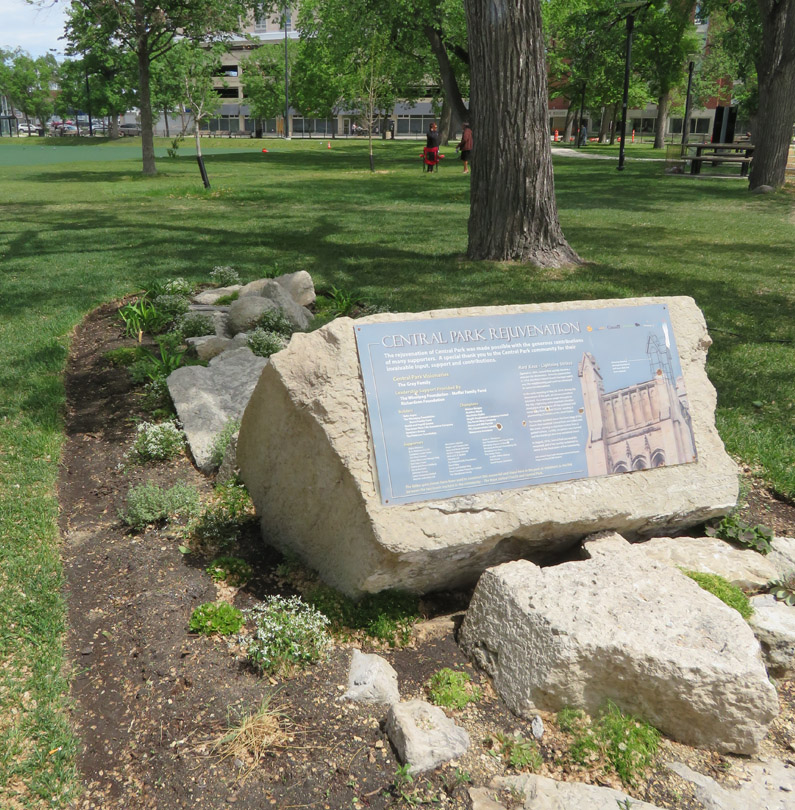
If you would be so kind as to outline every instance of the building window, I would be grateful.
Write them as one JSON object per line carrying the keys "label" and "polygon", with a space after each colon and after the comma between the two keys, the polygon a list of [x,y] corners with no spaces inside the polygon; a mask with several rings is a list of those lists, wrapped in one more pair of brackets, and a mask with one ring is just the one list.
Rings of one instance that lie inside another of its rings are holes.
{"label": "building window", "polygon": [[220,87],[215,90],[221,98],[234,99],[239,99],[238,88],[235,87],[231,88]]}
{"label": "building window", "polygon": [[222,65],[220,69],[214,75],[218,77],[238,77],[239,73],[239,69],[238,65],[230,64],[228,65]]}
{"label": "building window", "polygon": [[255,19],[254,28],[254,33],[265,33],[268,31],[268,27],[269,17],[265,15],[260,15],[258,14]]}

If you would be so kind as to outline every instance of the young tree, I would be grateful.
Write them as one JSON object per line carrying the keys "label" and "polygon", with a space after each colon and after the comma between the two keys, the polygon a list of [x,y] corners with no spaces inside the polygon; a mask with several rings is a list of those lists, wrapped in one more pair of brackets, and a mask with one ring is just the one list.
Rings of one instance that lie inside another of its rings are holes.
{"label": "young tree", "polygon": [[636,63],[648,82],[657,102],[657,124],[655,133],[654,148],[663,148],[671,102],[672,93],[686,81],[686,64],[699,48],[692,20],[695,8],[695,0],[667,0],[657,6],[651,5],[639,18],[636,35]]}
{"label": "young tree", "polygon": [[547,89],[545,55],[539,0],[465,0],[469,34],[474,146],[472,169],[468,256],[473,259],[516,260],[550,268],[578,262],[579,258],[565,240],[559,222],[555,198],[549,138],[547,130]]}
{"label": "young tree", "polygon": [[198,43],[212,41],[239,30],[252,5],[248,0],[72,0],[67,27],[67,37],[73,50],[88,51],[96,44],[118,43],[137,58],[137,100],[141,118],[143,173],[150,175],[156,174],[153,138],[153,121],[151,97],[151,65],[174,46],[177,37]]}
{"label": "young tree", "polygon": [[54,86],[57,79],[58,63],[51,54],[42,57],[34,58],[17,48],[10,57],[4,82],[5,86],[5,93],[16,107],[24,114],[27,123],[30,124],[30,119],[37,119],[43,127],[52,114],[54,107]]}
{"label": "young tree", "polygon": [[[241,80],[244,96],[250,108],[250,115],[259,121],[280,116],[285,114],[285,69],[287,68],[291,77],[296,76],[293,67],[296,59],[297,43],[288,39],[287,48],[287,65],[285,65],[285,49],[272,43],[263,44],[253,50],[241,64]],[[292,96],[295,107],[295,90],[293,85]],[[288,124],[285,119],[285,133]]]}

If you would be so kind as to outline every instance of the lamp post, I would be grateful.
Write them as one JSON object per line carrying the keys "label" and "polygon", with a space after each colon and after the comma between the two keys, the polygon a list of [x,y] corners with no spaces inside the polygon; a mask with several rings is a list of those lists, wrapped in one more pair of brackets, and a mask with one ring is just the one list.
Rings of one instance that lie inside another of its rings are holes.
{"label": "lamp post", "polygon": [[285,3],[283,19],[284,37],[284,48],[285,70],[285,102],[284,125],[284,135],[285,139],[290,139],[289,124],[289,74],[288,51],[288,33],[287,29],[288,17],[288,7]]}

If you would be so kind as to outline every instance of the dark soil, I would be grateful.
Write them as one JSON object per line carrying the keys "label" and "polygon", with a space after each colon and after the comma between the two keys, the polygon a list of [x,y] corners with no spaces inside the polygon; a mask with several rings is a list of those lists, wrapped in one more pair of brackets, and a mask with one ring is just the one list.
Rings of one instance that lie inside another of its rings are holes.
{"label": "dark soil", "polygon": [[[487,739],[499,731],[531,737],[530,724],[511,715],[484,677],[470,667],[454,640],[456,621],[470,594],[442,594],[421,604],[425,619],[416,628],[410,645],[401,649],[358,644],[387,658],[398,672],[402,699],[427,698],[426,681],[441,667],[466,668],[483,690],[484,699],[453,716],[469,731],[473,746],[462,759],[412,782],[401,799],[394,783],[398,763],[383,730],[385,707],[365,708],[342,700],[353,642],[337,642],[326,661],[279,678],[261,677],[249,667],[237,643],[190,634],[187,623],[195,606],[219,598],[219,590],[204,569],[209,561],[179,552],[181,540],[174,532],[152,529],[135,535],[118,519],[129,488],[146,480],[170,486],[177,480],[192,484],[208,497],[213,485],[184,456],[173,462],[138,466],[124,462],[138,421],[150,418],[127,370],[108,362],[106,351],[133,343],[123,335],[114,304],[93,312],[75,333],[67,373],[67,435],[59,488],[69,622],[67,649],[72,668],[73,722],[84,747],[79,762],[86,791],[74,807],[134,810],[145,808],[309,808],[382,808],[415,805],[470,808],[464,771],[476,786],[512,769],[488,753]],[[257,763],[245,754],[223,757],[216,747],[223,736],[269,697],[282,713],[284,740]],[[276,570],[281,557],[253,534],[236,551],[255,567],[255,579],[243,589],[224,593],[242,609],[271,594],[290,592]],[[547,731],[540,746],[546,775],[619,786],[596,762],[590,770],[565,764],[566,737],[545,714]],[[795,535],[795,509],[751,483],[744,519],[769,524],[780,534]],[[663,770],[629,792],[636,797],[670,808],[699,808],[688,788]],[[681,758],[704,773],[731,780],[731,759],[666,742],[664,756]],[[766,744],[767,754],[792,756],[792,689],[782,684],[783,713]]]}

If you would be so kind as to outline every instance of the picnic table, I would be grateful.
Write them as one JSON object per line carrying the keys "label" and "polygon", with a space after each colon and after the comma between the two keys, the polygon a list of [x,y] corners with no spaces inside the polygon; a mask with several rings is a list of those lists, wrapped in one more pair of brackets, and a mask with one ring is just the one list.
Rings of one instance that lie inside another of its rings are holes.
{"label": "picnic table", "polygon": [[688,143],[685,147],[688,151],[695,150],[695,154],[685,153],[684,158],[690,161],[690,175],[699,175],[703,162],[710,162],[714,165],[724,163],[740,165],[741,176],[747,176],[755,147],[747,142],[723,143]]}

